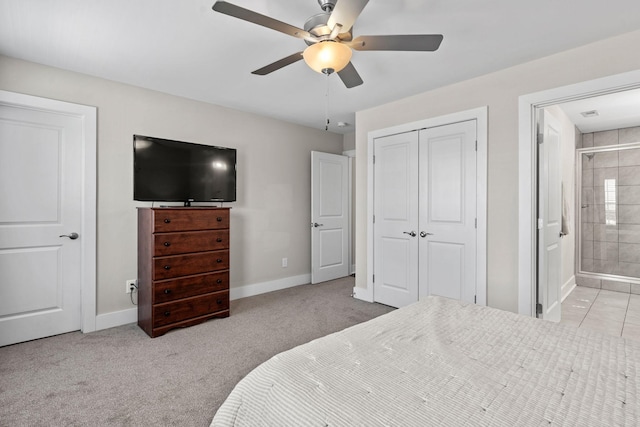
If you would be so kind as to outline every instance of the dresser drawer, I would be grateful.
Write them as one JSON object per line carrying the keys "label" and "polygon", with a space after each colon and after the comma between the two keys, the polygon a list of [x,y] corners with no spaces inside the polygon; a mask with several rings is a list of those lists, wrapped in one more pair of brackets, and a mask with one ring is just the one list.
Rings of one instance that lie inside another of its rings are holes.
{"label": "dresser drawer", "polygon": [[157,282],[154,283],[154,304],[162,303],[170,301],[199,295],[229,289],[229,271],[222,271],[224,272],[213,273]]}
{"label": "dresser drawer", "polygon": [[229,211],[226,209],[215,210],[217,209],[179,209],[163,208],[154,210],[154,232],[190,231],[195,230],[220,229],[229,229]]}
{"label": "dresser drawer", "polygon": [[174,278],[182,276],[191,275],[228,269],[229,267],[229,250],[218,251],[204,252],[185,255],[178,255],[154,258],[153,262],[154,266],[153,276],[153,280],[158,280]]}
{"label": "dresser drawer", "polygon": [[154,305],[154,327],[162,326],[192,318],[229,309],[229,294],[227,290],[220,292],[189,298],[178,301],[158,305]]}
{"label": "dresser drawer", "polygon": [[229,230],[212,230],[210,231],[199,231],[176,233],[170,233],[154,234],[154,256],[160,256],[207,251],[211,251],[229,248]]}

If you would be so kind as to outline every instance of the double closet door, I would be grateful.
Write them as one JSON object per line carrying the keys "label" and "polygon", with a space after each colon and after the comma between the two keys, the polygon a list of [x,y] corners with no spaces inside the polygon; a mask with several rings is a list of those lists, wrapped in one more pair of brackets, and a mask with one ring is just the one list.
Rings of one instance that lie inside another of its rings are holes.
{"label": "double closet door", "polygon": [[374,145],[374,301],[400,308],[428,295],[438,295],[471,302],[475,301],[476,279],[476,120],[463,122],[377,138]]}

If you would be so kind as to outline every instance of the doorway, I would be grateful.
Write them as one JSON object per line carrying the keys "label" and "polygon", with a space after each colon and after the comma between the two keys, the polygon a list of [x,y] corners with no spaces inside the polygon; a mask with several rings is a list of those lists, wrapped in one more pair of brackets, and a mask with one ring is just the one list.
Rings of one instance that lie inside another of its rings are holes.
{"label": "doorway", "polygon": [[0,179],[3,183],[0,217],[0,345],[6,345],[77,330],[88,332],[95,331],[96,297],[95,267],[96,223],[95,213],[96,199],[96,108],[9,92],[0,91],[0,160]]}
{"label": "doorway", "polygon": [[[378,173],[374,163],[375,139],[396,135],[407,134],[424,130],[458,124],[471,121],[475,123],[477,139],[477,147],[475,165],[475,172],[470,172],[475,182],[475,219],[471,222],[476,231],[474,266],[464,268],[473,268],[475,275],[475,293],[471,296],[464,294],[463,298],[482,305],[486,305],[486,216],[487,172],[487,108],[484,107],[380,130],[369,133],[368,152],[368,209],[367,234],[368,238],[367,251],[367,290],[361,288],[353,289],[357,298],[369,301],[377,300],[375,283],[377,279],[376,270],[381,262],[379,258],[380,250],[376,248],[375,232],[377,220],[375,216],[376,208],[375,186],[380,184],[379,178],[373,175]],[[401,230],[402,235],[407,231],[409,238],[413,237],[411,231],[415,232],[416,242],[420,239],[425,240],[430,231],[426,230],[412,230]],[[421,231],[425,232],[425,238],[418,237]],[[419,198],[416,194],[413,200],[417,203]],[[425,297],[429,292],[425,291],[420,294]],[[445,191],[443,194],[454,195]],[[447,280],[453,280],[449,276]]]}
{"label": "doorway", "polygon": [[[538,316],[548,320],[561,321],[560,304],[576,285],[621,292],[630,293],[631,284],[640,284],[640,248],[640,217],[637,213],[640,203],[640,169],[640,89],[562,103],[541,109],[538,119],[539,138],[544,140],[538,142],[538,219],[543,227],[538,230]],[[556,151],[550,148],[557,139]]]}
{"label": "doorway", "polygon": [[341,155],[312,151],[311,156],[312,163],[311,170],[311,221],[312,264],[311,283],[314,284],[348,276],[350,268],[349,244],[350,228],[349,177],[349,164],[348,157]]}
{"label": "doorway", "polygon": [[519,170],[519,286],[518,309],[519,313],[535,317],[537,303],[536,288],[540,273],[536,270],[537,262],[536,254],[537,250],[536,238],[539,220],[537,215],[538,209],[536,198],[538,193],[537,183],[540,178],[536,166],[538,160],[536,147],[537,143],[536,114],[538,110],[556,105],[640,88],[640,70],[564,87],[519,97],[519,143],[520,147]]}
{"label": "doorway", "polygon": [[375,175],[374,251],[375,255],[374,276],[374,301],[396,307],[401,307],[417,301],[422,296],[437,295],[475,303],[476,217],[476,157],[475,146],[477,126],[475,120],[462,122],[377,138],[374,143]]}

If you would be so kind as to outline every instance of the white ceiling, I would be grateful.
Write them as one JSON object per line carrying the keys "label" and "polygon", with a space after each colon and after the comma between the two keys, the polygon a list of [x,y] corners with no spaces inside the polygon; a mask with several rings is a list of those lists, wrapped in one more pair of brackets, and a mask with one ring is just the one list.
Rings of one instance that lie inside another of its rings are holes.
{"label": "white ceiling", "polygon": [[[637,126],[640,126],[640,89],[635,89],[582,99],[561,104],[559,106],[582,133],[586,133]],[[598,115],[594,117],[583,117],[582,112],[588,112],[596,110]]]}
{"label": "white ceiling", "polygon": [[[256,76],[249,73],[254,70],[307,47],[301,40],[212,11],[213,0],[0,0],[0,53],[10,56],[198,100],[260,114],[324,130],[326,77],[311,70],[301,61],[266,76]],[[640,28],[640,0],[538,0],[534,1],[492,0],[371,0],[356,22],[353,35],[408,34],[444,34],[444,40],[438,52],[354,52],[352,61],[365,83],[358,87],[347,90],[336,75],[329,77],[329,102],[330,130],[339,133],[352,132],[354,127],[337,128],[337,122],[355,123],[355,112],[411,95],[494,71]],[[316,0],[231,0],[236,4],[301,28],[308,17],[321,11]]]}

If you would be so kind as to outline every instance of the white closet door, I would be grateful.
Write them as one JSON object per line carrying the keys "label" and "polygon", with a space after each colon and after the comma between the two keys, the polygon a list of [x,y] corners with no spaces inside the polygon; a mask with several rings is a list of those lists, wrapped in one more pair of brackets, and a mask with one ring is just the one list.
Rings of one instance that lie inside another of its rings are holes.
{"label": "white closet door", "polygon": [[420,296],[437,295],[475,303],[476,266],[476,122],[474,120],[421,130],[419,135],[420,145],[420,195],[419,292]]}
{"label": "white closet door", "polygon": [[395,307],[402,307],[418,300],[418,234],[418,132],[409,132],[376,139],[374,144],[375,150],[374,181],[375,179],[374,224],[374,301]]}

